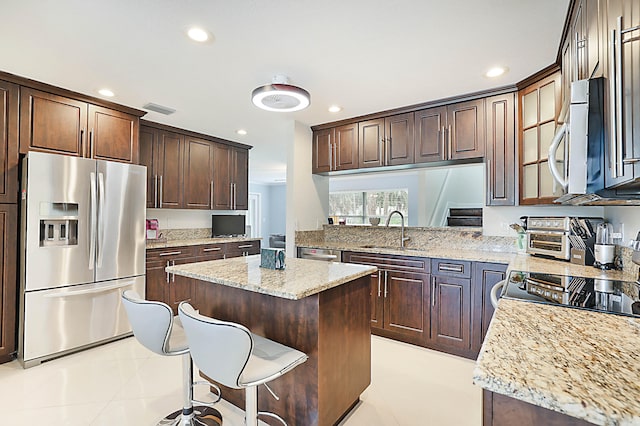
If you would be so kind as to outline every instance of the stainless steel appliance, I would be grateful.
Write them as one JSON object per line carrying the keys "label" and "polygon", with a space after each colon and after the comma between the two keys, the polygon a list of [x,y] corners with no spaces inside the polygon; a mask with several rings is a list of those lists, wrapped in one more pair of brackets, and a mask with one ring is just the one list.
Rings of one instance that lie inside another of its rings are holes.
{"label": "stainless steel appliance", "polygon": [[145,288],[145,232],[146,168],[141,166],[36,152],[29,152],[23,163],[23,176],[21,222],[21,265],[18,358],[25,368],[38,364],[42,361],[125,335],[131,331],[121,300],[121,292],[131,288],[143,296]]}
{"label": "stainless steel appliance", "polygon": [[342,252],[338,250],[315,248],[298,247],[298,258],[316,260],[334,262],[341,262],[342,258]]}
{"label": "stainless steel appliance", "polygon": [[542,303],[630,316],[640,317],[640,284],[636,282],[619,281],[600,278],[591,278],[530,272],[512,271],[501,291],[501,297],[511,299]]}
{"label": "stainless steel appliance", "polygon": [[527,217],[526,244],[526,252],[530,254],[565,260],[571,260],[578,264],[589,265],[593,264],[593,247],[595,239],[595,230],[598,224],[603,222],[603,218],[583,217]]}
{"label": "stainless steel appliance", "polygon": [[615,246],[613,243],[613,226],[609,223],[602,223],[598,225],[596,232],[596,239],[594,247],[594,255],[595,259],[594,266],[601,269],[614,269],[615,250]]}
{"label": "stainless steel appliance", "polygon": [[[606,189],[605,174],[610,165],[605,163],[604,103],[603,78],[580,80],[571,83],[570,102],[567,121],[559,127],[551,143],[548,154],[550,170],[555,182],[564,189],[565,194],[554,201],[562,204],[583,205],[640,205],[640,192],[636,188],[629,191],[622,186],[614,189]],[[563,170],[558,169],[558,159],[563,165]],[[557,153],[562,145],[564,152]]]}

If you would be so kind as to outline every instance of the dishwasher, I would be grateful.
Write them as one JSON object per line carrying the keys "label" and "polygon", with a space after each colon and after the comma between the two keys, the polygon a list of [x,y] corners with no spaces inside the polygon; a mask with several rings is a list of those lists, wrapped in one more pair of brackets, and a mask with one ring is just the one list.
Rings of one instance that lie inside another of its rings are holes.
{"label": "dishwasher", "polygon": [[341,262],[342,258],[342,253],[340,250],[326,249],[316,248],[298,247],[298,258],[315,260],[333,262]]}

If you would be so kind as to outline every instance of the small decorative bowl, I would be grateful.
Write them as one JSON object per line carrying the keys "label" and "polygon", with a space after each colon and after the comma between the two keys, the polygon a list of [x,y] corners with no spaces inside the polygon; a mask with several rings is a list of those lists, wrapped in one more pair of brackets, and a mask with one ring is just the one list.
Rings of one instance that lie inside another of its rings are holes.
{"label": "small decorative bowl", "polygon": [[372,226],[377,226],[380,222],[380,218],[378,217],[371,217],[370,216],[369,221]]}

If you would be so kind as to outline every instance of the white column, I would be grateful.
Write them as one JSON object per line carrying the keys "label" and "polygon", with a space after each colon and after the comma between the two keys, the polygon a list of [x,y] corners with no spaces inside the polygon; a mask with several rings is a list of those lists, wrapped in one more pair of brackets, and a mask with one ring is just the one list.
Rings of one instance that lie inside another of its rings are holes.
{"label": "white column", "polygon": [[286,249],[288,257],[296,257],[295,248],[295,231],[315,230],[320,229],[327,220],[328,210],[329,178],[312,174],[312,132],[309,127],[296,121],[292,126],[288,147],[287,157],[286,228]]}

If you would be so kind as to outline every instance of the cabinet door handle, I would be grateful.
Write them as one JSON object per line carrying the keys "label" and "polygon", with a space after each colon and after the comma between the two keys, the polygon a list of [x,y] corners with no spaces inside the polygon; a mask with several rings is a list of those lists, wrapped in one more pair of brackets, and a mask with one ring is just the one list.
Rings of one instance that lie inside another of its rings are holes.
{"label": "cabinet door handle", "polygon": [[237,209],[237,188],[236,183],[233,184],[234,194],[234,210]]}
{"label": "cabinet door handle", "polygon": [[442,158],[444,159],[446,158],[445,145],[445,129],[443,125],[439,131],[439,135],[441,140]]}
{"label": "cabinet door handle", "polygon": [[382,271],[378,271],[378,297],[382,296],[381,295],[381,279]]}
{"label": "cabinet door handle", "polygon": [[445,264],[443,263],[438,265],[438,270],[442,271],[446,271],[462,273],[464,272],[464,267],[463,265],[449,264]]}
{"label": "cabinet door handle", "polygon": [[433,277],[432,280],[432,306],[436,307],[435,306],[436,302],[436,284],[435,277]]}
{"label": "cabinet door handle", "polygon": [[154,177],[154,208],[157,207],[158,207],[158,177],[156,174]]}
{"label": "cabinet door handle", "polygon": [[337,143],[335,143],[333,144],[334,154],[333,158],[334,162],[334,165],[333,170],[338,170],[338,154]]}
{"label": "cabinet door handle", "polygon": [[246,245],[241,245],[237,247],[239,248],[252,248],[253,246],[252,244],[248,244]]}
{"label": "cabinet door handle", "polygon": [[89,147],[88,145],[89,150],[87,158],[93,158],[93,152],[92,154],[93,146],[93,135],[94,129],[91,129],[90,133],[89,134]]}
{"label": "cabinet door handle", "polygon": [[448,142],[449,158],[451,158],[453,153],[452,150],[452,130],[451,125],[448,125],[448,129],[447,134],[448,138]]}
{"label": "cabinet door handle", "polygon": [[84,129],[80,129],[80,153],[83,157],[84,155],[84,134],[85,130]]}
{"label": "cabinet door handle", "polygon": [[214,181],[212,180],[210,184],[210,208],[213,209],[214,187]]}
{"label": "cabinet door handle", "polygon": [[[170,281],[170,274],[167,270],[166,275],[166,283],[169,283]],[[166,265],[166,267],[169,267],[170,265],[170,261],[167,260]]]}
{"label": "cabinet door handle", "polygon": [[384,273],[385,273],[384,284],[384,298],[387,298],[388,292],[388,286],[387,275],[388,271],[385,270]]}
{"label": "cabinet door handle", "polygon": [[[175,282],[175,274],[172,274],[172,282]],[[172,266],[175,266],[175,260],[172,261]]]}
{"label": "cabinet door handle", "polygon": [[163,204],[163,177],[161,174],[159,178],[160,179],[159,202],[159,208],[162,208]]}
{"label": "cabinet door handle", "polygon": [[173,252],[164,252],[159,254],[160,257],[165,256],[178,255],[183,253],[180,251],[175,251]]}
{"label": "cabinet door handle", "polygon": [[385,143],[384,138],[381,138],[380,141],[379,156],[380,154],[380,161],[384,166],[384,145]]}
{"label": "cabinet door handle", "polygon": [[218,247],[215,248],[203,248],[203,252],[219,251],[222,249]]}
{"label": "cabinet door handle", "polygon": [[333,144],[331,143],[328,144],[329,158],[329,170],[332,171],[333,169]]}

